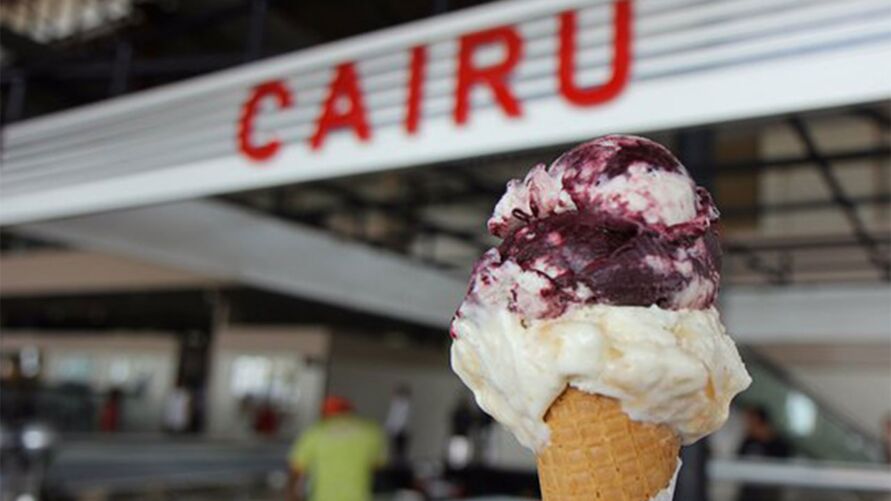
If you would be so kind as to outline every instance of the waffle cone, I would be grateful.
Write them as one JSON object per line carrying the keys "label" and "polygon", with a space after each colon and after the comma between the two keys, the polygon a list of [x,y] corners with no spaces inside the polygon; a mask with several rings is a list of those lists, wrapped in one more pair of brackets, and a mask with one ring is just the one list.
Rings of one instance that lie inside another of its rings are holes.
{"label": "waffle cone", "polygon": [[567,388],[550,407],[544,419],[550,429],[550,443],[538,456],[538,469],[543,501],[647,501],[669,485],[676,471],[680,443],[677,434],[667,426],[643,423],[631,420],[623,411],[619,402],[611,398]]}

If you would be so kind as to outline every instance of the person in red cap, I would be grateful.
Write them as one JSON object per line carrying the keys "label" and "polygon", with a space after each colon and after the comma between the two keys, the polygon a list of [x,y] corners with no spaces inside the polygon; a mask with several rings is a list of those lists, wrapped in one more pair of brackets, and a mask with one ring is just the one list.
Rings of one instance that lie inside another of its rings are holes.
{"label": "person in red cap", "polygon": [[336,396],[327,396],[322,405],[322,419],[307,430],[295,443],[289,455],[290,473],[286,497],[286,501],[302,501],[304,479],[308,480],[309,501],[369,501],[372,496],[373,471],[384,463],[385,455],[383,433],[378,425],[358,417],[352,411],[352,405],[347,399]]}

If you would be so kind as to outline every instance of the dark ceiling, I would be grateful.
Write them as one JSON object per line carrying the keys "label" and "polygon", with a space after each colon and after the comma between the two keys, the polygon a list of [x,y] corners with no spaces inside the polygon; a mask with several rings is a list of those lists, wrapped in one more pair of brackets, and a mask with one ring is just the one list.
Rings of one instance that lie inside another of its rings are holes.
{"label": "dark ceiling", "polygon": [[[176,81],[220,69],[480,4],[486,0],[294,0],[133,0],[129,1],[41,0],[6,0],[2,3],[3,15],[0,19],[0,45],[4,51],[0,85],[5,100],[1,119],[6,123]],[[90,10],[105,22],[83,22],[80,30],[76,23],[95,15],[74,15],[75,28],[68,23],[58,25],[57,19]],[[126,15],[120,15],[121,5],[127,5]]]}

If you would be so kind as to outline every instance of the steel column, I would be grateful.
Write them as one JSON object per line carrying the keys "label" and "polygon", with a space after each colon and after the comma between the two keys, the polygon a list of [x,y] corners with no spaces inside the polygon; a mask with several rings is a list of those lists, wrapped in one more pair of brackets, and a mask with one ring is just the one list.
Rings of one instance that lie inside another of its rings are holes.
{"label": "steel column", "polygon": [[[711,129],[695,129],[680,132],[677,136],[677,149],[681,160],[698,184],[712,191],[714,186],[715,168],[715,132]],[[683,464],[678,477],[674,499],[681,501],[708,501],[708,473],[706,467],[709,454],[707,439],[703,439],[694,444],[682,448],[681,457]]]}

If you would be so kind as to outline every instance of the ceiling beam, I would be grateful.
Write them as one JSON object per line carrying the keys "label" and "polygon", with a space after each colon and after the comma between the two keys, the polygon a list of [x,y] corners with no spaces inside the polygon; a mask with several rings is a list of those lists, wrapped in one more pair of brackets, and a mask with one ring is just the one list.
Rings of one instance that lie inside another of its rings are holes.
{"label": "ceiling beam", "polygon": [[465,281],[404,257],[357,243],[340,240],[324,232],[216,201],[191,201],[27,225],[16,228],[19,232],[51,240],[59,240],[81,248],[134,258],[180,269],[219,280],[232,281],[415,323],[445,329],[465,290]]}
{"label": "ceiling beam", "polygon": [[847,220],[853,233],[860,242],[874,264],[882,273],[887,281],[891,282],[891,264],[886,255],[886,251],[869,231],[856,206],[846,192],[839,178],[832,168],[831,161],[825,158],[818,148],[815,140],[804,120],[800,117],[795,116],[790,119],[790,125],[797,134],[807,153],[816,166],[833,199],[841,209]]}

